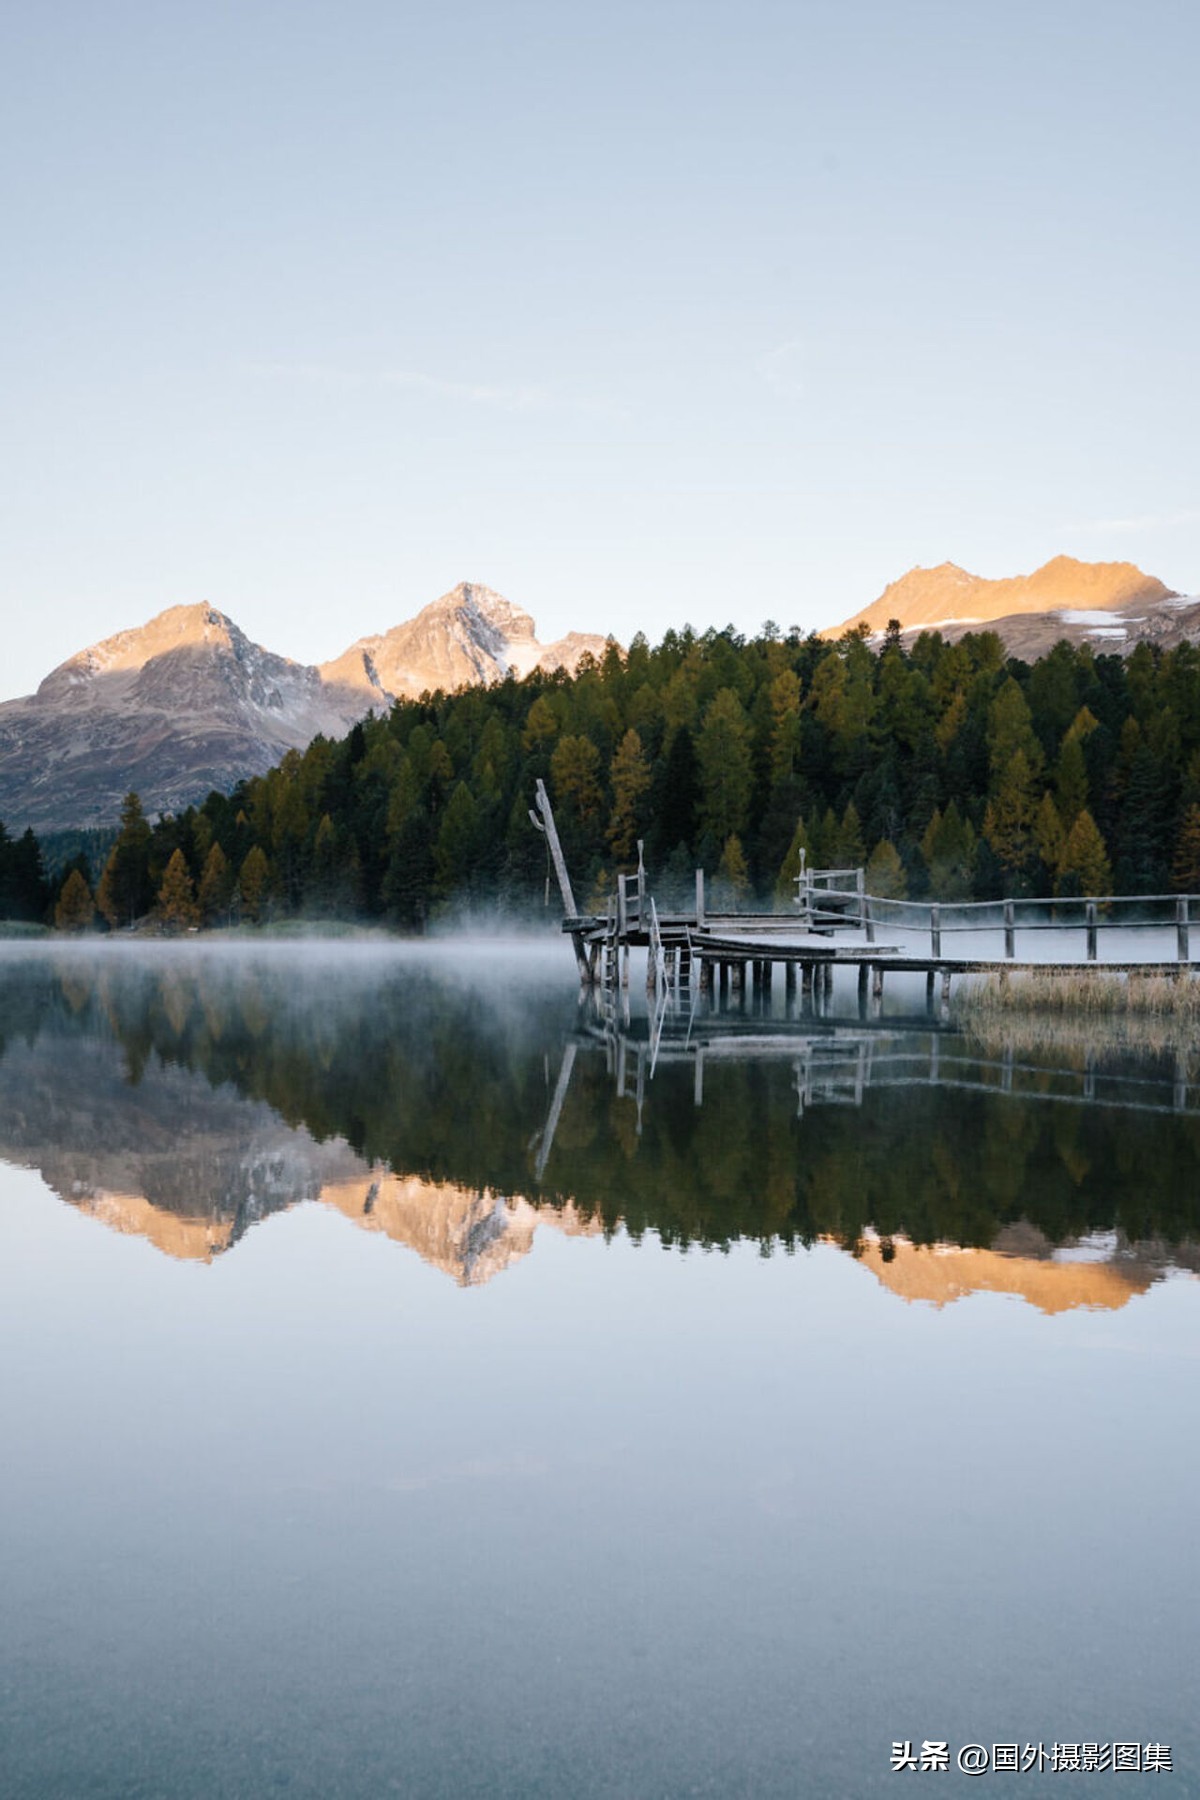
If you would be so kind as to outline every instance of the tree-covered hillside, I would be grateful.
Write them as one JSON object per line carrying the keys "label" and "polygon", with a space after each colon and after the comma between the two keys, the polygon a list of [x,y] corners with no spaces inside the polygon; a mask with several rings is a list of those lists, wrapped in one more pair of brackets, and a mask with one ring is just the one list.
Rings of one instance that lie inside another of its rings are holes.
{"label": "tree-covered hillside", "polygon": [[[750,642],[731,631],[669,632],[655,649],[640,637],[569,676],[545,674],[396,704],[387,716],[367,718],[338,743],[321,738],[265,775],[151,827],[131,796],[119,840],[95,888],[95,903],[113,925],[158,908],[168,925],[293,915],[367,917],[411,930],[462,904],[521,912],[543,900],[546,848],[527,818],[536,778],[547,781],[580,903],[599,902],[616,869],[633,867],[639,837],[657,891],[682,890],[696,865],[745,900],[788,892],[802,846],[815,866],[867,865],[870,891],[947,899],[1022,894],[1200,891],[1200,650],[1188,643],[1162,655],[1143,644],[1125,659],[1063,644],[1031,666],[1006,657],[998,636],[984,631],[951,645],[929,632],[907,647],[894,628],[879,653],[854,634],[834,644],[767,626]],[[80,922],[91,872],[81,865],[65,924]]]}

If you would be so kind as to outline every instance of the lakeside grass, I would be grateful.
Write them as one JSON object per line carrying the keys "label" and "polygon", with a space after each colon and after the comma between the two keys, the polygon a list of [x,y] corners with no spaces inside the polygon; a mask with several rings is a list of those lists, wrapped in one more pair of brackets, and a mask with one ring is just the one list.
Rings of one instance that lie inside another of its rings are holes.
{"label": "lakeside grass", "polygon": [[1159,975],[1123,975],[1094,969],[1066,973],[993,974],[966,982],[952,1004],[952,1014],[967,1034],[989,1052],[1054,1053],[1100,1060],[1126,1052],[1183,1057],[1189,1080],[1200,1070],[1200,977],[1190,973],[1180,979]]}

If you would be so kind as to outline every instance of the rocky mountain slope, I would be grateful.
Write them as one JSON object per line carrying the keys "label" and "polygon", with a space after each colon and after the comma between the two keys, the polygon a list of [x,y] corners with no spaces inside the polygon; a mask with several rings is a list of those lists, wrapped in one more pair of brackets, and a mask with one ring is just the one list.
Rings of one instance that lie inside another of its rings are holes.
{"label": "rocky mountain slope", "polygon": [[1061,640],[1091,643],[1097,650],[1124,653],[1143,640],[1169,646],[1200,637],[1200,597],[1181,596],[1128,562],[1088,563],[1060,555],[1029,575],[992,580],[972,574],[949,562],[930,569],[915,568],[887,587],[879,598],[841,625],[823,634],[832,638],[865,625],[873,635],[882,634],[891,620],[899,620],[906,636],[932,628],[951,640],[981,629],[998,631],[1010,653],[1032,660]]}
{"label": "rocky mountain slope", "polygon": [[230,618],[209,605],[178,606],[73,656],[47,676],[34,695],[0,704],[0,817],[10,829],[47,832],[112,825],[126,791],[136,788],[149,815],[176,810],[271,767],[288,748],[303,748],[319,733],[341,736],[370,709],[385,709],[397,698],[525,673],[537,666],[575,668],[585,652],[601,653],[606,639],[577,633],[549,647],[538,643],[531,617],[488,589],[465,582],[411,620],[378,637],[366,638],[322,668],[301,665],[252,643]]}
{"label": "rocky mountain slope", "polygon": [[464,582],[408,620],[385,633],[360,639],[337,659],[320,667],[323,680],[362,694],[368,707],[386,696],[417,697],[423,691],[440,688],[448,690],[502,678],[511,673],[519,677],[537,668],[574,670],[585,653],[602,654],[607,640],[597,635],[573,633],[551,645],[540,645],[532,617],[486,586]]}

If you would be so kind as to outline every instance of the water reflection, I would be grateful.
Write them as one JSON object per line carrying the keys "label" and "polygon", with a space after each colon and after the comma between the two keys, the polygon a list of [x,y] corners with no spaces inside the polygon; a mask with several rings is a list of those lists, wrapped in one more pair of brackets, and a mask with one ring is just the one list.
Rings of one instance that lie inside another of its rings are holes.
{"label": "water reflection", "polygon": [[839,1245],[897,1297],[942,1306],[978,1291],[1018,1296],[1044,1312],[1121,1307],[1169,1272],[1200,1268],[1200,1089],[1180,1046],[1023,1041],[1007,1021],[991,1042],[942,1029],[917,1015],[879,1025],[773,1016],[619,1018],[577,1010],[560,961],[465,968],[460,959],[318,953],[260,956],[166,951],[145,956],[28,955],[0,962],[0,1158],[37,1169],[61,1198],[115,1230],[137,1234],[171,1257],[212,1261],[268,1216],[310,1200],[412,1249],[463,1286],[478,1286],[528,1255],[541,1228],[569,1234],[651,1233],[668,1246],[719,1248],[750,1238],[768,1252],[821,1242]]}

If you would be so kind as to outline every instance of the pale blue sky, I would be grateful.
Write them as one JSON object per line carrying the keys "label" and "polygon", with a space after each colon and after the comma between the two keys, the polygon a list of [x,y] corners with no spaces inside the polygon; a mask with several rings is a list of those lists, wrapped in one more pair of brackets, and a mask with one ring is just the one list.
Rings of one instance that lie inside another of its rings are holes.
{"label": "pale blue sky", "polygon": [[1027,570],[1056,552],[1136,560],[1176,588],[1200,589],[1198,247],[1200,10],[1191,1],[877,4],[426,4],[183,3],[18,5],[0,10],[0,167],[5,275],[0,291],[0,604],[4,619],[0,696],[25,691],[73,649],[178,601],[211,600],[273,649],[315,661],[407,615],[463,577],[488,582],[534,613],[545,638],[575,627],[657,635],[670,624],[835,623],[912,565],[950,559],[990,576]]}

